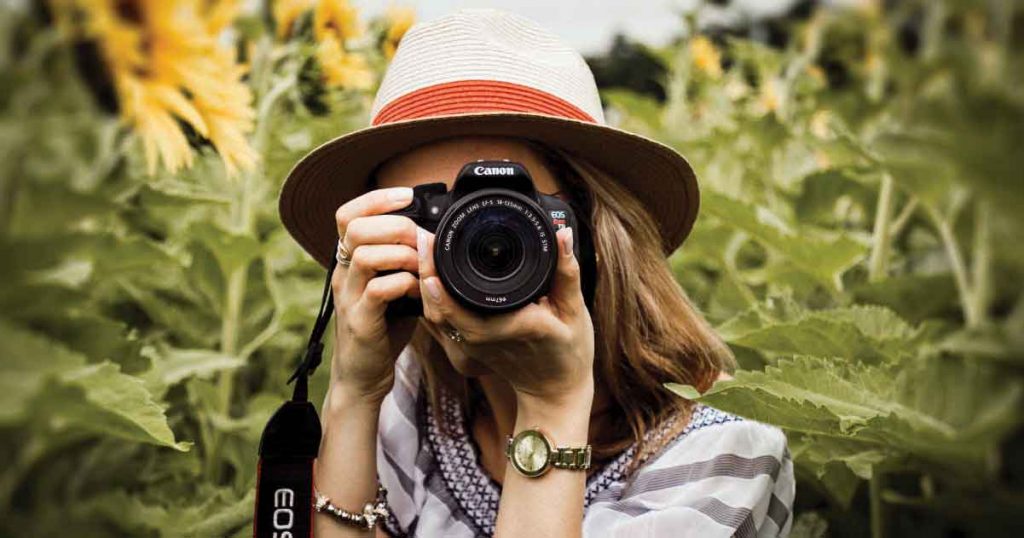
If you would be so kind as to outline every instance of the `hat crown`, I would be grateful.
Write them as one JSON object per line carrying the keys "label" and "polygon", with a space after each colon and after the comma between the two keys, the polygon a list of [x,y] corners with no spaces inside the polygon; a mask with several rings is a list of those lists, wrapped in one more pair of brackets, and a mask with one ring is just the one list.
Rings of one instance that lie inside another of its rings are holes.
{"label": "hat crown", "polygon": [[[579,53],[559,37],[529,18],[501,10],[489,8],[464,8],[438,19],[417,22],[405,33],[385,73],[372,105],[371,116],[373,125],[387,121],[389,115],[380,113],[403,96],[465,81],[482,81],[519,87],[578,110],[577,115],[597,124],[606,124],[595,79],[588,65]],[[508,110],[514,103],[481,103],[480,109]]]}

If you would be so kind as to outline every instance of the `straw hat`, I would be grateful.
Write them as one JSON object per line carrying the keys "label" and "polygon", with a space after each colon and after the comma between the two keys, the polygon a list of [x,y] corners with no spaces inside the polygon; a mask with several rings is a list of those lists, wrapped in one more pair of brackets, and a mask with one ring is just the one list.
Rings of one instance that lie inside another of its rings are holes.
{"label": "straw hat", "polygon": [[607,125],[592,72],[578,52],[532,20],[499,9],[460,9],[443,18],[415,23],[405,34],[383,78],[372,105],[370,126],[338,137],[314,149],[296,164],[284,182],[279,199],[280,219],[297,242],[326,268],[338,242],[334,213],[339,206],[366,191],[371,171],[385,160],[427,142],[459,135],[500,135],[527,138],[562,149],[597,166],[631,191],[648,209],[659,227],[666,255],[678,247],[691,230],[698,211],[699,195],[695,174],[684,157],[671,148],[646,137]]}

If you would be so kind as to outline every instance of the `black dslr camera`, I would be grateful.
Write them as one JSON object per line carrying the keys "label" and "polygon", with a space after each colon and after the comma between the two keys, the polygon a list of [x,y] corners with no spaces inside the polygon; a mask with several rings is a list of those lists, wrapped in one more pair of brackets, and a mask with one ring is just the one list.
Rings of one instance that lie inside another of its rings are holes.
{"label": "black dslr camera", "polygon": [[[483,313],[505,312],[525,305],[548,293],[556,266],[559,247],[554,232],[564,227],[572,227],[574,234],[573,250],[581,266],[582,289],[588,308],[592,306],[595,266],[592,238],[586,223],[577,219],[573,206],[557,197],[537,192],[528,171],[522,164],[505,160],[479,160],[465,164],[458,174],[451,191],[447,193],[445,182],[415,185],[413,200],[407,207],[390,213],[411,218],[419,226],[435,234],[433,258],[438,276],[449,293],[468,308]],[[422,303],[417,298],[402,297],[388,304],[386,316],[414,316],[422,314]]]}

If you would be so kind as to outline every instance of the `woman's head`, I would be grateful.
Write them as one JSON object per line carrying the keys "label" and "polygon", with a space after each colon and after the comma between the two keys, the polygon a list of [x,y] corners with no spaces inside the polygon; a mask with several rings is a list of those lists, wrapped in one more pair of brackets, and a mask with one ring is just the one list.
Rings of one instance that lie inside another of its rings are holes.
{"label": "woman's head", "polygon": [[[508,159],[525,164],[539,192],[558,194],[586,211],[577,218],[586,219],[592,231],[597,260],[596,289],[592,316],[595,332],[595,378],[599,391],[603,390],[616,414],[627,420],[618,423],[628,425],[613,439],[594,442],[595,456],[614,454],[638,440],[643,455],[659,448],[659,440],[643,443],[644,434],[662,421],[683,411],[688,404],[662,387],[665,382],[682,382],[704,389],[732,362],[732,355],[699,314],[677,284],[664,257],[661,236],[650,214],[628,190],[585,160],[552,147],[524,139],[504,137],[478,136],[451,138],[419,146],[384,163],[374,174],[375,187],[409,186],[442,180],[450,187],[462,165],[475,159]],[[466,379],[486,373],[454,343],[427,324],[421,323],[412,342],[418,356],[423,358],[431,397],[436,399],[441,385],[468,401],[472,386]]]}

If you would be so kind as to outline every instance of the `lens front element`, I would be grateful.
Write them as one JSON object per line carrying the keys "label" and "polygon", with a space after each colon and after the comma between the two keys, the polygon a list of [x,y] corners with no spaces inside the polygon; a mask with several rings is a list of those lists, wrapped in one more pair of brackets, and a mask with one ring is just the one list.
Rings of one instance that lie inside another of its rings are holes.
{"label": "lens front element", "polygon": [[526,231],[520,216],[513,210],[501,207],[497,207],[479,212],[477,222],[468,223],[473,229],[465,241],[469,267],[484,279],[498,281],[510,278],[522,267],[524,260],[523,236]]}

